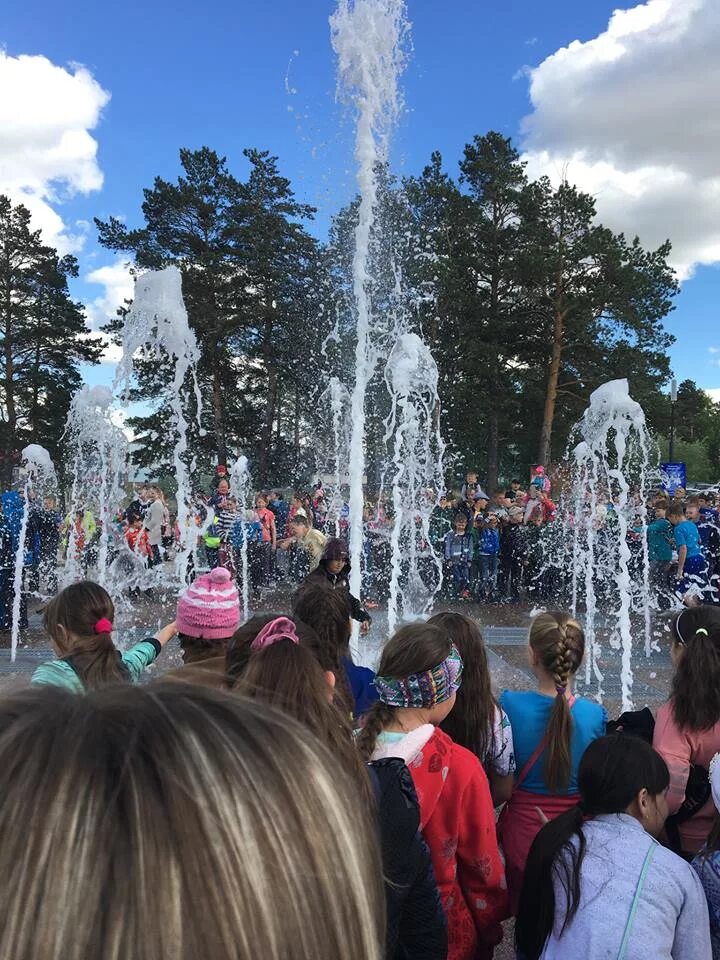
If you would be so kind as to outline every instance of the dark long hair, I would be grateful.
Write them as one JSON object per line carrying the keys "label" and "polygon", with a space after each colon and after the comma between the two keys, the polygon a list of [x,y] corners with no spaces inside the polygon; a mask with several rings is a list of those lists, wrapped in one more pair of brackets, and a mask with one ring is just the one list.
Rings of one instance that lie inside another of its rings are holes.
{"label": "dark long hair", "polygon": [[455,705],[450,713],[440,726],[454,741],[473,752],[487,768],[495,752],[494,721],[499,707],[493,694],[485,644],[479,627],[471,618],[459,613],[444,611],[430,618],[428,622],[446,630],[457,648],[463,662],[462,684],[457,694]]}
{"label": "dark long hair", "polygon": [[65,588],[47,604],[44,614],[44,625],[52,640],[57,653],[63,659],[72,658],[72,665],[86,689],[94,689],[114,683],[130,682],[130,677],[113,643],[111,632],[96,633],[95,626],[101,619],[112,623],[114,618],[114,605],[107,591],[101,586],[91,581],[81,581]]}
{"label": "dark long hair", "polygon": [[[560,918],[560,938],[577,912],[581,894],[580,877],[586,846],[583,825],[585,817],[624,812],[641,790],[645,788],[652,797],[656,797],[669,787],[669,775],[665,762],[645,741],[630,735],[617,733],[594,740],[586,750],[579,766],[578,781],[582,802],[545,825],[534,840],[527,861],[515,930],[515,943],[518,954],[526,960],[538,960],[548,937]],[[556,919],[555,881],[559,882],[564,892],[565,916]]]}
{"label": "dark long hair", "polygon": [[[398,629],[383,649],[378,670],[379,675],[400,679],[425,671],[437,665],[449,656],[452,646],[452,640],[446,630],[435,624],[419,622],[409,624]],[[371,759],[379,735],[393,720],[396,708],[388,706],[380,701],[376,701],[367,713],[364,725],[357,738],[357,745],[361,755],[367,760]]]}
{"label": "dark long hair", "polygon": [[682,646],[683,652],[673,676],[671,692],[672,708],[676,724],[682,729],[697,731],[709,729],[720,721],[720,608],[704,605],[683,610],[674,618],[672,627],[674,643]]}
{"label": "dark long hair", "polygon": [[318,580],[303,585],[293,598],[292,605],[293,615],[314,630],[321,644],[320,659],[324,669],[332,670],[336,677],[337,683],[338,700],[342,700],[349,714],[353,712],[354,700],[342,659],[349,656],[349,644],[351,629],[351,610],[348,592],[343,589],[334,589],[329,583]]}

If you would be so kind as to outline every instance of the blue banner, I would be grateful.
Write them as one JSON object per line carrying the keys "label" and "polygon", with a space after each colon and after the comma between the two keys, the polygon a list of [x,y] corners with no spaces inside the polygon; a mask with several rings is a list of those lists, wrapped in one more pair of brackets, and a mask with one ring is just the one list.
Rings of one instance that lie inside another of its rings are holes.
{"label": "blue banner", "polygon": [[686,489],[686,466],[684,462],[675,462],[671,463],[661,463],[662,479],[662,488],[672,497],[678,488]]}

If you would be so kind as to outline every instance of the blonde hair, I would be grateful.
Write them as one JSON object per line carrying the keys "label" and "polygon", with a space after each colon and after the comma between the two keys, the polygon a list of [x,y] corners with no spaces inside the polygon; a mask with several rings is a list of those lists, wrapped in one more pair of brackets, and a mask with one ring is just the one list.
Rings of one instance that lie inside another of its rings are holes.
{"label": "blonde hair", "polygon": [[34,689],[0,700],[0,893],[4,907],[0,956],[22,960],[150,960],[174,956],[178,960],[338,960],[381,960],[384,934],[384,889],[375,829],[357,798],[357,787],[332,759],[326,748],[291,719],[258,702],[189,686],[159,684],[149,688],[113,687],[78,697],[58,688]]}
{"label": "blonde hair", "polygon": [[540,664],[553,678],[557,693],[545,731],[546,741],[544,773],[546,784],[551,792],[566,789],[570,781],[572,717],[565,693],[570,679],[577,671],[583,660],[585,648],[585,640],[582,628],[570,613],[559,611],[538,614],[532,621],[529,637],[529,645],[538,657]]}

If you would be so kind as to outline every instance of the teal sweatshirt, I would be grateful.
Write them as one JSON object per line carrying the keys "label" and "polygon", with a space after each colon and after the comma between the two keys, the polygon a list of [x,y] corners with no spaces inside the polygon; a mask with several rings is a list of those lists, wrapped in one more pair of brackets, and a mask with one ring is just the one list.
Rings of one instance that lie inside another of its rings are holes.
{"label": "teal sweatshirt", "polygon": [[[42,663],[35,671],[31,679],[32,684],[43,685],[59,686],[76,693],[84,693],[85,689],[79,676],[67,660],[55,660]],[[157,640],[153,638],[149,638],[135,645],[122,654],[118,653],[121,660],[127,669],[132,683],[139,682],[142,672],[154,662],[162,648]]]}

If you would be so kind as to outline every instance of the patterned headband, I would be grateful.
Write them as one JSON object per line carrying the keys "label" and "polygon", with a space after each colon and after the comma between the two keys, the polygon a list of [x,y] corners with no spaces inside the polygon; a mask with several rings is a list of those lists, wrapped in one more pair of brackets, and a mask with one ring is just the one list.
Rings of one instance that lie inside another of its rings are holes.
{"label": "patterned headband", "polygon": [[456,693],[461,684],[463,665],[459,652],[453,643],[449,656],[438,665],[420,673],[403,678],[376,676],[374,682],[380,700],[387,705],[393,707],[431,708],[447,700]]}

